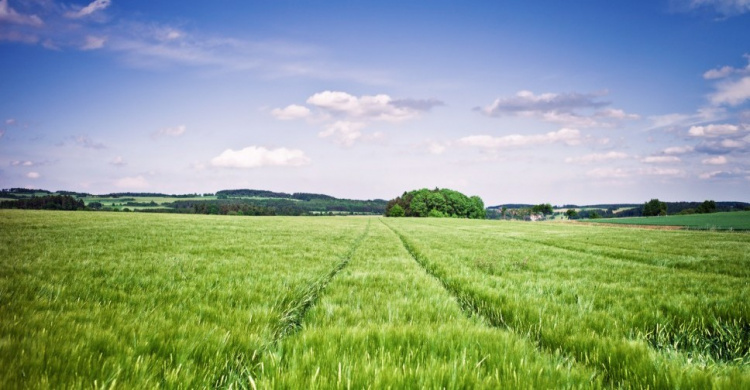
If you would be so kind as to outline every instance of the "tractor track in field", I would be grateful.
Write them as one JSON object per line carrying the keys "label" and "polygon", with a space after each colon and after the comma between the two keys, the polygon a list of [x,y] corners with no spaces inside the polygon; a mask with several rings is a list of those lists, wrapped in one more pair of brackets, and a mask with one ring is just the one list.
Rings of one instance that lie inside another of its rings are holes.
{"label": "tractor track in field", "polygon": [[261,359],[268,351],[274,349],[286,338],[300,331],[306,314],[315,304],[328,285],[338,273],[346,267],[369,233],[371,221],[369,221],[363,233],[357,237],[347,252],[340,256],[340,260],[334,267],[311,283],[292,291],[277,301],[274,306],[280,311],[279,319],[272,328],[270,340],[258,349],[250,356],[239,352],[235,357],[233,365],[227,365],[224,373],[215,382],[214,388],[232,388],[231,384],[237,383],[240,388],[256,389],[255,378],[259,377],[258,368],[262,370]]}

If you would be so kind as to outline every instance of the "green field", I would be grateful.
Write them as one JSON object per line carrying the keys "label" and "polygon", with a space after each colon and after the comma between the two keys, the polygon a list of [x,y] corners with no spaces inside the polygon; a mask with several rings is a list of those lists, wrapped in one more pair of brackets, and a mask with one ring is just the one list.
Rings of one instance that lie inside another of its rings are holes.
{"label": "green field", "polygon": [[706,231],[662,231],[554,223],[361,217],[232,217],[161,214],[1,210],[0,221],[0,388],[520,388],[750,388],[750,234]]}
{"label": "green field", "polygon": [[610,223],[636,225],[675,226],[679,226],[691,229],[714,230],[750,230],[750,211],[740,211],[736,212],[725,212],[705,214],[677,215],[656,217],[616,218],[590,220],[590,222]]}

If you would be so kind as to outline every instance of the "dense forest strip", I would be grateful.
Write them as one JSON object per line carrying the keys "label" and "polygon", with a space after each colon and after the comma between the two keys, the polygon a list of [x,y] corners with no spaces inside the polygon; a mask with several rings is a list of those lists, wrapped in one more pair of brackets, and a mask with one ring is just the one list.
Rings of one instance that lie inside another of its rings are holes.
{"label": "dense forest strip", "polygon": [[345,268],[370,231],[371,222],[369,220],[362,234],[356,238],[347,252],[340,256],[340,261],[330,270],[310,283],[292,291],[280,298],[275,305],[276,311],[280,313],[278,319],[272,326],[270,340],[250,356],[241,352],[236,354],[232,365],[227,365],[222,373],[214,383],[215,388],[232,388],[236,385],[241,388],[249,388],[256,389],[255,379],[261,374],[263,369],[261,361],[264,354],[278,346],[284,339],[300,330],[306,313],[313,307],[327,286],[340,271]]}

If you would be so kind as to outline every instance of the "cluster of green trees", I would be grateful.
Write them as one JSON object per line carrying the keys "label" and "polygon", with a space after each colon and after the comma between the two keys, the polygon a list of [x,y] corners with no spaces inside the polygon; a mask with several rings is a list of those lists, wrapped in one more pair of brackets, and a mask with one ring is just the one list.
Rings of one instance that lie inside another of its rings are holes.
{"label": "cluster of green trees", "polygon": [[448,189],[437,189],[431,190],[424,188],[425,189],[415,190],[409,192],[405,192],[400,196],[393,199],[388,202],[385,208],[385,215],[388,217],[448,217],[482,219],[486,218],[486,213],[482,199],[477,196],[468,197],[460,192]]}
{"label": "cluster of green trees", "polygon": [[14,209],[57,210],[85,210],[86,208],[83,200],[67,195],[47,195],[49,196],[32,197],[0,202],[0,208],[5,209]]}

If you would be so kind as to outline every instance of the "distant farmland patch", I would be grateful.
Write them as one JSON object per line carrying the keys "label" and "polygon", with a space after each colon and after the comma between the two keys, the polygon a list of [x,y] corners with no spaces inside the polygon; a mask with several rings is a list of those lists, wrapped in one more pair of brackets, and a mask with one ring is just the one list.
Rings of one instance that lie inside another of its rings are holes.
{"label": "distant farmland patch", "polygon": [[689,229],[712,230],[750,230],[750,211],[742,211],[740,212],[727,212],[707,214],[680,215],[656,217],[614,218],[591,220],[589,222],[635,225],[672,226],[681,226]]}

